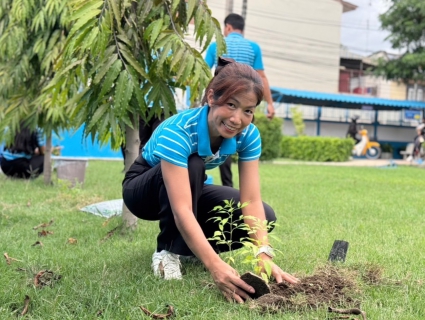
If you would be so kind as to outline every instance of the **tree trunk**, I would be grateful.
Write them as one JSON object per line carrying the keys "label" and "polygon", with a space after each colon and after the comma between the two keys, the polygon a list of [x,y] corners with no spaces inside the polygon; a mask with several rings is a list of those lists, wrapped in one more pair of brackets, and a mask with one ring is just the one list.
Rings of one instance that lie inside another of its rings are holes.
{"label": "tree trunk", "polygon": [[51,185],[52,183],[52,162],[51,158],[52,150],[52,133],[48,131],[46,138],[45,150],[44,157],[43,174],[44,180],[44,184],[47,185]]}
{"label": "tree trunk", "polygon": [[[126,142],[124,154],[125,154],[125,172],[127,172],[130,167],[139,154],[139,147],[140,143],[138,129],[138,123],[137,118],[133,120],[133,125],[134,129],[126,125]],[[132,214],[123,203],[122,217],[123,221],[123,232],[129,231],[133,231],[137,226],[137,217]]]}

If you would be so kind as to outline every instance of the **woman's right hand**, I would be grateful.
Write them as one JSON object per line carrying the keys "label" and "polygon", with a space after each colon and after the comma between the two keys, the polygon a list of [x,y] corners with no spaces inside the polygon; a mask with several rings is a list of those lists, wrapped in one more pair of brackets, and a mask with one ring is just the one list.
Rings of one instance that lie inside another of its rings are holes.
{"label": "woman's right hand", "polygon": [[253,293],[256,291],[250,286],[242,280],[240,278],[238,272],[225,262],[221,260],[209,269],[214,281],[218,288],[226,298],[229,302],[233,302],[244,303],[244,301],[250,298],[248,292]]}

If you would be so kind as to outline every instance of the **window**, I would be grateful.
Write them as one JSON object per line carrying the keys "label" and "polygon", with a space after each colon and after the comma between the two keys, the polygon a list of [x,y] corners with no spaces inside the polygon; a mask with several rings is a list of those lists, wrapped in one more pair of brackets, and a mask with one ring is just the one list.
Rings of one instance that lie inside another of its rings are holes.
{"label": "window", "polygon": [[414,88],[410,87],[411,88],[408,88],[407,100],[415,100],[414,93]]}
{"label": "window", "polygon": [[423,89],[418,89],[417,91],[417,95],[416,99],[417,98],[416,100],[418,101],[422,101],[424,100],[423,97]]}

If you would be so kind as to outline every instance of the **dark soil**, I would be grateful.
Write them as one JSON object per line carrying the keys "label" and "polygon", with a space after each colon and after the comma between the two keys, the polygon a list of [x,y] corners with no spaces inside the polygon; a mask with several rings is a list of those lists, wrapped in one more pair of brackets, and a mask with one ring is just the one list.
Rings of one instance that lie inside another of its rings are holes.
{"label": "dark soil", "polygon": [[299,283],[292,285],[284,282],[277,284],[270,284],[271,293],[266,294],[251,302],[251,308],[259,308],[263,311],[268,312],[273,312],[289,310],[298,310],[325,307],[359,307],[360,303],[358,299],[360,292],[355,280],[359,273],[338,268],[332,265],[327,265],[318,270],[315,274],[301,278]]}
{"label": "dark soil", "polygon": [[250,272],[248,272],[239,277],[245,282],[251,286],[255,289],[255,293],[253,294],[248,293],[251,297],[251,298],[255,299],[267,294],[271,293],[270,287],[267,284],[262,278]]}

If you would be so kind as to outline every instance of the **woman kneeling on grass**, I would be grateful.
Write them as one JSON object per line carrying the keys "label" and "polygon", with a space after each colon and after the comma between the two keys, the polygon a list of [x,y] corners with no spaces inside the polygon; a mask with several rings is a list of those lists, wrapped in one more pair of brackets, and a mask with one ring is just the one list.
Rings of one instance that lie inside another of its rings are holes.
{"label": "woman kneeling on grass", "polygon": [[[126,174],[123,184],[123,199],[129,210],[140,219],[149,220],[159,220],[160,232],[157,238],[157,249],[152,258],[152,265],[155,275],[162,276],[166,279],[181,279],[180,256],[197,256],[210,272],[217,286],[228,300],[234,300],[241,303],[249,297],[248,292],[254,293],[254,289],[239,278],[237,271],[221,259],[217,253],[229,250],[228,246],[218,245],[213,241],[208,241],[219,228],[218,223],[208,219],[214,216],[213,208],[223,204],[223,200],[232,199],[237,203],[250,203],[242,209],[242,215],[255,217],[260,221],[276,221],[274,210],[261,200],[259,174],[259,158],[261,154],[261,139],[258,129],[252,122],[255,110],[263,98],[263,87],[261,79],[256,71],[247,65],[221,59],[218,70],[207,88],[203,101],[204,107],[189,110],[170,117],[157,128],[139,156]],[[239,179],[240,191],[230,187],[203,184],[206,179],[205,170],[215,168],[237,151],[239,158]],[[259,265],[263,266],[263,261],[270,261],[273,255],[270,249],[266,230],[259,230],[254,234],[248,235],[254,240],[261,240],[261,245],[258,249]],[[296,278],[285,272],[275,264],[270,262],[273,277],[279,282],[285,280],[291,283],[297,282]],[[236,229],[232,234],[232,249],[241,248],[240,240],[248,236],[247,231]],[[245,219],[246,223],[253,226],[253,220]],[[233,213],[239,218],[241,212],[237,210]]]}
{"label": "woman kneeling on grass", "polygon": [[44,143],[42,137],[41,131],[37,130],[31,130],[28,126],[21,122],[19,132],[16,133],[13,143],[5,147],[0,162],[1,169],[5,175],[12,177],[25,179],[36,178],[43,173],[44,159]]}

